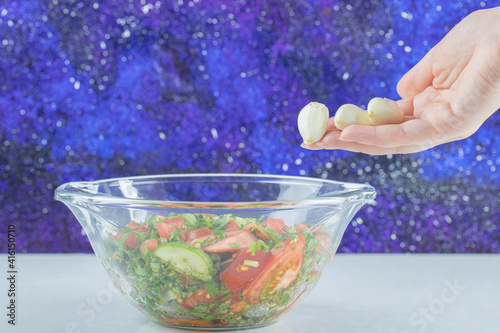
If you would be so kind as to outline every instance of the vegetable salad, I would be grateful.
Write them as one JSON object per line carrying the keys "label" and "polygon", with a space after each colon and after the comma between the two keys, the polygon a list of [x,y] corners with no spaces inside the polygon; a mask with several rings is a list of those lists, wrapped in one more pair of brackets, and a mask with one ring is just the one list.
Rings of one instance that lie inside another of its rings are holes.
{"label": "vegetable salad", "polygon": [[268,324],[275,321],[293,307],[317,282],[324,267],[333,255],[330,244],[331,236],[319,227],[312,228],[305,221],[289,228],[282,219],[269,218],[265,219],[243,218],[230,214],[221,215],[201,214],[172,214],[168,216],[153,215],[149,217],[142,223],[132,221],[119,231],[107,238],[106,245],[114,268],[130,287],[121,290],[128,296],[132,298],[151,319],[165,325],[191,327],[242,327]]}

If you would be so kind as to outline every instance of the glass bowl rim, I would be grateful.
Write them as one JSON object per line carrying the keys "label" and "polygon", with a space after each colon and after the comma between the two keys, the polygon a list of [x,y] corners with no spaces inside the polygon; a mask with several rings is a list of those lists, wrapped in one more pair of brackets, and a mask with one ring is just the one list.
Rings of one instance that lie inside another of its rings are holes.
{"label": "glass bowl rim", "polygon": [[[205,209],[249,209],[256,208],[289,209],[293,206],[304,205],[329,205],[340,200],[349,202],[358,200],[369,201],[375,198],[376,192],[372,186],[367,184],[345,182],[311,177],[268,174],[228,173],[183,173],[181,174],[170,174],[142,175],[126,177],[118,177],[87,181],[72,181],[59,185],[54,192],[55,199],[62,202],[77,203],[83,202],[95,206],[117,206],[144,209],[148,207],[163,207]],[[105,183],[157,180],[155,181],[165,180],[184,179],[186,178],[198,179],[207,178],[231,178],[235,180],[247,179],[263,179],[276,184],[280,181],[288,181],[315,184],[342,186],[346,190],[333,192],[331,195],[298,200],[243,201],[234,202],[216,201],[179,201],[157,200],[138,198],[127,198],[114,196],[100,192],[88,190]]]}

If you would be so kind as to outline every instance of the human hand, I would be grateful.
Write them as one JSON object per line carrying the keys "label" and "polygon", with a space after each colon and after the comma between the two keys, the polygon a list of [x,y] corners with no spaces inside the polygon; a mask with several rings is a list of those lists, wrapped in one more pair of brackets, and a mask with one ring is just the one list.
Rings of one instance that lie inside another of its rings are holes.
{"label": "human hand", "polygon": [[441,144],[466,138],[473,134],[500,106],[500,7],[477,11],[469,15],[450,31],[418,64],[402,77],[397,86],[397,90],[402,99],[397,102],[406,115],[402,124],[371,126],[351,125],[342,131],[335,129],[333,118],[330,117],[326,133],[320,141],[302,147],[310,149],[340,149],[376,155],[418,152]]}

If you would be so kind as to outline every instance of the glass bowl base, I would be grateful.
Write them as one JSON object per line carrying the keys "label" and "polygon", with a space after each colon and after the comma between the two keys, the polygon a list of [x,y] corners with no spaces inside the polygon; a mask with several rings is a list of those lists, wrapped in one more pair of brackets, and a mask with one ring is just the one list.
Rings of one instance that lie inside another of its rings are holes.
{"label": "glass bowl base", "polygon": [[253,329],[261,328],[273,325],[277,323],[279,321],[273,321],[269,323],[254,325],[249,326],[227,327],[200,327],[188,326],[172,325],[154,321],[151,321],[154,323],[161,326],[178,329],[193,331],[233,331]]}

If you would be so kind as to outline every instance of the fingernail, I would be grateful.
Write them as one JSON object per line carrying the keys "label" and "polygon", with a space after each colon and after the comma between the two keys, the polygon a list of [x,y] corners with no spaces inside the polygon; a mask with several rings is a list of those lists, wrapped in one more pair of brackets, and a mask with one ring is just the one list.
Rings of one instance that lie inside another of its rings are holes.
{"label": "fingernail", "polygon": [[303,148],[310,150],[322,150],[322,148],[318,148],[310,146],[306,144],[302,143],[301,146]]}
{"label": "fingernail", "polygon": [[347,137],[347,138],[341,135],[339,138],[340,141],[346,141],[344,142],[354,141],[352,140],[351,139]]}

